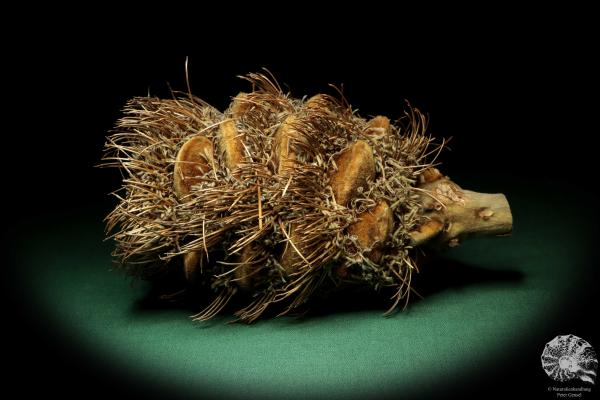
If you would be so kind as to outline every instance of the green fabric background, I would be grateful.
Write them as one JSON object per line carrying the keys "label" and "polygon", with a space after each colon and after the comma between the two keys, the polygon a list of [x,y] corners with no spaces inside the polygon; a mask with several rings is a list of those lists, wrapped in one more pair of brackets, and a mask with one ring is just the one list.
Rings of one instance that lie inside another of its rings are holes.
{"label": "green fabric background", "polygon": [[[96,210],[75,210],[70,214],[47,219],[35,230],[22,234],[16,248],[22,259],[20,292],[28,299],[47,333],[59,336],[76,353],[84,353],[112,371],[128,377],[133,385],[143,385],[167,392],[189,394],[212,394],[219,397],[281,398],[293,397],[361,398],[393,393],[412,395],[449,390],[508,365],[520,347],[538,343],[540,350],[552,338],[544,335],[557,324],[557,316],[570,312],[572,295],[584,284],[590,263],[589,249],[596,227],[574,204],[583,204],[574,191],[554,191],[551,185],[534,187],[517,184],[506,178],[482,185],[483,177],[476,185],[459,182],[465,187],[476,190],[506,192],[513,210],[515,231],[512,237],[492,240],[472,240],[444,255],[458,267],[454,273],[451,265],[426,274],[432,281],[425,299],[412,302],[406,310],[386,319],[375,309],[348,309],[297,319],[288,317],[261,321],[250,326],[224,323],[230,319],[226,315],[208,323],[196,323],[187,318],[189,311],[175,308],[150,308],[139,306],[149,289],[145,282],[132,283],[118,271],[111,270],[111,242],[103,242],[103,226]],[[521,360],[526,365],[539,365],[539,358]]]}

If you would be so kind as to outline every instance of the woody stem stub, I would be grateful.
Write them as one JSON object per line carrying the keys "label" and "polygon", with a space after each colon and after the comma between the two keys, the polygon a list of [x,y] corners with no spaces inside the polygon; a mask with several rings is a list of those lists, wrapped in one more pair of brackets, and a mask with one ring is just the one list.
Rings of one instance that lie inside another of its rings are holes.
{"label": "woody stem stub", "polygon": [[460,188],[457,184],[440,174],[436,169],[435,173],[426,174],[418,189],[422,205],[421,210],[422,221],[419,228],[410,233],[414,246],[426,245],[433,248],[445,247],[454,247],[460,244],[465,238],[481,236],[501,236],[510,234],[512,230],[512,214],[506,197],[502,194],[494,194],[480,193]]}

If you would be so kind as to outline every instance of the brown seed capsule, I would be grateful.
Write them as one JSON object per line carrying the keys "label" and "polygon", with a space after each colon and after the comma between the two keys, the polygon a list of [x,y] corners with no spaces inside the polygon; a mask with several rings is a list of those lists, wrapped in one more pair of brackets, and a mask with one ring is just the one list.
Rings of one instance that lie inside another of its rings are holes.
{"label": "brown seed capsule", "polygon": [[240,92],[233,100],[230,111],[231,115],[234,119],[239,119],[243,115],[251,111],[251,109],[254,105],[248,98],[248,94],[246,93]]}
{"label": "brown seed capsule", "polygon": [[381,248],[393,230],[393,216],[390,208],[386,201],[382,200],[371,210],[366,211],[358,215],[358,221],[348,228],[349,234],[356,236],[358,242],[363,249],[368,249],[371,251],[368,254],[369,258],[377,264],[380,260],[382,255]]}
{"label": "brown seed capsule", "polygon": [[349,146],[335,157],[335,163],[337,167],[337,171],[331,175],[331,186],[337,203],[341,205],[345,205],[360,192],[359,186],[363,190],[367,190],[367,182],[373,179],[375,174],[375,164],[372,150],[368,143],[361,140],[359,140]]}
{"label": "brown seed capsule", "polygon": [[[202,176],[211,169],[211,165],[214,163],[212,142],[204,136],[198,135],[187,141],[181,148],[178,153],[174,169],[174,190],[179,199],[183,199],[190,194],[193,185],[199,183]],[[200,252],[191,252],[184,255],[184,271],[186,279],[190,282],[194,282],[197,278],[198,270],[206,255]]]}
{"label": "brown seed capsule", "polygon": [[206,259],[205,253],[197,252],[190,252],[185,254],[184,255],[184,274],[187,281],[191,283],[195,283],[197,281],[199,273],[200,273],[201,265]]}
{"label": "brown seed capsule", "polygon": [[[220,141],[222,150],[225,156],[226,165],[230,172],[237,171],[240,166],[246,159],[243,142],[243,136],[238,132],[235,122],[251,111],[254,105],[250,100],[248,94],[244,93],[239,93],[234,99],[229,111],[232,119],[225,122],[221,125],[220,132]],[[235,280],[240,287],[244,289],[250,289],[252,282],[252,269],[256,266],[254,262],[257,255],[257,250],[251,244],[247,244],[242,248],[241,253],[235,257],[235,263],[238,265],[234,272]],[[239,174],[234,173],[234,176],[239,176]],[[256,189],[260,192],[260,187]]]}
{"label": "brown seed capsule", "polygon": [[322,94],[318,94],[309,98],[305,103],[305,108],[311,110],[322,110],[323,108],[328,106],[328,99],[326,95]]}
{"label": "brown seed capsule", "polygon": [[412,244],[416,246],[421,244],[429,240],[439,234],[442,230],[444,226],[442,222],[437,219],[431,219],[415,230],[410,233],[412,240]]}
{"label": "brown seed capsule", "polygon": [[419,184],[422,185],[433,182],[439,179],[443,178],[443,176],[438,169],[431,167],[433,168],[428,168],[422,172],[419,176]]}
{"label": "brown seed capsule", "polygon": [[[301,136],[295,128],[294,124],[298,123],[296,116],[290,115],[285,119],[275,135],[274,157],[277,167],[277,172],[279,176],[286,177],[292,173],[293,169],[296,164],[297,153],[294,149],[294,143],[302,140]],[[301,251],[298,247],[298,237],[295,224],[290,224],[289,227],[282,226],[282,229],[288,229],[283,234],[289,236],[282,255],[280,263],[289,275],[297,270],[296,266],[302,261]]]}
{"label": "brown seed capsule", "polygon": [[371,136],[376,137],[380,137],[388,135],[391,133],[391,127],[389,118],[382,116],[377,116],[372,119],[368,122],[365,130],[365,134]]}
{"label": "brown seed capsule", "polygon": [[290,224],[291,228],[289,233],[287,233],[289,239],[286,243],[280,262],[285,271],[289,274],[296,272],[298,263],[302,263],[301,251],[298,247],[299,237],[299,233],[297,233],[294,224]]}
{"label": "brown seed capsule", "polygon": [[199,182],[199,178],[211,169],[213,162],[213,149],[212,142],[204,136],[197,136],[185,142],[178,153],[174,169],[174,184],[175,192],[180,199],[189,194],[193,185]]}
{"label": "brown seed capsule", "polygon": [[235,271],[235,278],[241,288],[246,289],[251,288],[252,278],[252,267],[256,267],[254,257],[255,259],[256,253],[250,244],[243,248],[242,253],[239,257],[239,265]]}
{"label": "brown seed capsule", "polygon": [[236,128],[235,121],[230,119],[221,123],[220,128],[219,146],[224,157],[225,163],[230,172],[234,171],[244,159],[244,148],[242,139]]}
{"label": "brown seed capsule", "polygon": [[275,135],[275,143],[274,150],[275,164],[278,166],[277,173],[282,176],[288,176],[296,163],[297,154],[294,148],[294,143],[303,140],[293,125],[298,122],[296,116],[290,115],[285,119]]}

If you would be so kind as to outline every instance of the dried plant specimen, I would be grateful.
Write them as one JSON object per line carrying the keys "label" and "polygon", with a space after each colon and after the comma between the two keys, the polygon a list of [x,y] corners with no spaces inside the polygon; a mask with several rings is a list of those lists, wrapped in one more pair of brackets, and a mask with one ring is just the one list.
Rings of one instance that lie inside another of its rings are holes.
{"label": "dried plant specimen", "polygon": [[410,296],[412,274],[418,271],[414,256],[416,248],[454,246],[470,235],[504,235],[512,230],[512,218],[506,198],[501,194],[484,194],[463,190],[433,167],[443,143],[436,145],[426,131],[426,117],[408,104],[404,117],[395,123],[380,115],[368,121],[357,115],[345,100],[322,94],[298,100],[283,92],[274,80],[257,73],[244,77],[251,83],[252,91],[238,94],[223,113],[188,93],[169,99],[139,97],[128,101],[122,118],[106,143],[105,165],[118,167],[123,173],[123,188],[116,193],[119,202],[107,218],[107,228],[117,245],[114,254],[120,265],[133,275],[151,279],[164,270],[180,269],[188,281],[214,293],[214,301],[194,318],[203,321],[219,313],[236,293],[244,292],[250,303],[235,314],[247,323],[256,319],[272,304],[283,305],[282,315],[301,306],[317,291],[348,284],[370,285],[375,291],[386,286],[396,289],[389,312]]}

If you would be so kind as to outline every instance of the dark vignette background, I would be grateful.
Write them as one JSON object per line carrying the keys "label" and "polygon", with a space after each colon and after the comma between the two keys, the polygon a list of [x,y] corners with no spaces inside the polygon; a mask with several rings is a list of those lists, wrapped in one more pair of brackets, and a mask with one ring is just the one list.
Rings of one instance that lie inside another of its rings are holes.
{"label": "dark vignette background", "polygon": [[[595,244],[597,234],[597,204],[588,187],[596,170],[595,127],[592,123],[598,100],[589,98],[593,92],[592,65],[585,42],[565,38],[559,28],[510,39],[500,34],[474,43],[459,37],[435,47],[415,42],[369,49],[357,43],[353,53],[336,46],[317,50],[300,48],[293,54],[268,50],[264,56],[246,49],[235,51],[212,51],[190,57],[190,79],[193,93],[223,110],[232,96],[248,87],[235,76],[266,67],[297,96],[325,91],[328,83],[343,85],[346,98],[364,116],[381,114],[399,118],[405,99],[431,116],[430,131],[437,137],[454,137],[442,157],[444,172],[453,177],[484,181],[488,177],[500,177],[533,192],[539,187],[550,188],[568,201],[570,192],[589,192],[589,203],[569,205],[580,214],[589,214],[589,226],[582,226],[588,251],[589,279],[573,296],[549,328],[549,335],[557,331],[575,332],[600,348],[600,337],[590,321],[595,312],[598,277]],[[12,232],[28,232],[40,219],[66,220],[82,211],[103,215],[114,203],[106,194],[117,187],[120,178],[115,171],[97,169],[106,132],[113,126],[127,98],[148,94],[169,96],[168,82],[173,89],[185,90],[184,56],[130,49],[126,56],[105,52],[84,57],[69,51],[53,54],[12,58],[14,70],[26,73],[15,80],[20,96],[35,98],[27,107],[35,107],[35,112],[16,115],[18,128],[10,137],[25,150],[7,157],[13,164],[9,174],[18,192],[13,196],[17,212],[8,212],[9,228],[3,233],[9,245]],[[9,267],[3,272],[9,322],[5,327],[10,365],[15,376],[30,376],[46,393],[80,397],[82,387],[89,394],[105,397],[121,394],[171,396],[151,388],[132,387],[123,375],[97,363],[88,355],[72,352],[67,341],[43,323],[33,304],[26,300],[27,287],[14,285],[20,254],[9,250]],[[522,395],[534,386],[533,395],[550,382],[541,380],[537,363],[534,371],[521,364],[523,357],[538,358],[540,346],[549,336],[522,343],[509,363],[487,376],[475,376],[469,388],[456,388],[454,395],[490,393],[513,395],[518,386]],[[539,224],[552,224],[552,214]],[[581,232],[563,232],[577,237]],[[36,390],[26,386],[22,391]]]}

